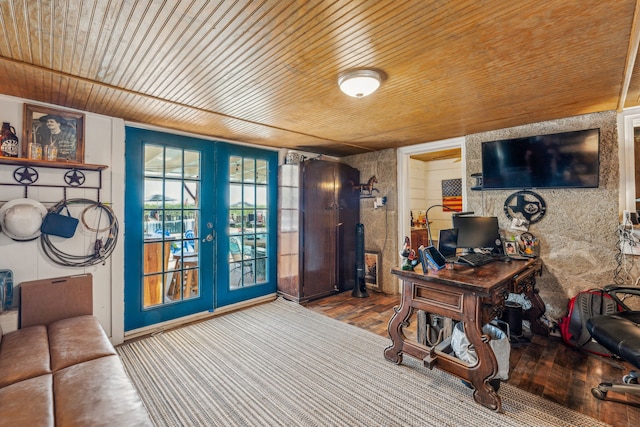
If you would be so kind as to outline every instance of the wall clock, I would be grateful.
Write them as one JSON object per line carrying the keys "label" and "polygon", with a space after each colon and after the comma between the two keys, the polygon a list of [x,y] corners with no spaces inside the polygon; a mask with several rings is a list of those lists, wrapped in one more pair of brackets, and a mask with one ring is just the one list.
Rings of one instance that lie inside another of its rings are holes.
{"label": "wall clock", "polygon": [[546,212],[546,204],[540,195],[532,191],[524,190],[511,194],[506,200],[504,204],[504,211],[506,216],[511,220],[515,218],[524,219],[528,221],[531,224],[538,222],[542,219]]}

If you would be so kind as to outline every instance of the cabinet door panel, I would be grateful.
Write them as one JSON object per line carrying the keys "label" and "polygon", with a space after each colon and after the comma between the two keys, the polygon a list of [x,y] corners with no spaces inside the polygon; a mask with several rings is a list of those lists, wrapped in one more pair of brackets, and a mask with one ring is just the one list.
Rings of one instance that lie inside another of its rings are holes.
{"label": "cabinet door panel", "polygon": [[330,293],[336,289],[336,276],[335,255],[337,224],[334,194],[334,170],[332,162],[316,161],[311,161],[303,165],[302,184],[302,196],[303,240],[302,264],[303,268],[303,299]]}
{"label": "cabinet door panel", "polygon": [[338,212],[338,218],[340,226],[339,240],[337,244],[338,280],[338,286],[340,291],[353,289],[355,282],[356,266],[355,258],[356,236],[356,226],[360,221],[360,209],[359,190],[356,186],[360,181],[360,176],[359,171],[345,164],[337,164],[336,185],[337,202],[339,207]]}

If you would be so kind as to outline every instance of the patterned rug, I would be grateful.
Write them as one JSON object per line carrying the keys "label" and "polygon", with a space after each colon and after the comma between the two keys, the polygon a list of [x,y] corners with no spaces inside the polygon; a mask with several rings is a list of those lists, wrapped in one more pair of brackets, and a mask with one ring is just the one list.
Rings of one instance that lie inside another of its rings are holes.
{"label": "patterned rug", "polygon": [[456,378],[437,369],[429,370],[411,356],[405,356],[403,364],[397,365],[384,359],[383,351],[390,343],[389,339],[313,312],[299,305],[280,298],[274,301],[120,346],[117,351],[157,426],[490,426],[602,426],[598,421],[503,383],[500,389],[504,413],[496,413],[475,403],[471,391]]}

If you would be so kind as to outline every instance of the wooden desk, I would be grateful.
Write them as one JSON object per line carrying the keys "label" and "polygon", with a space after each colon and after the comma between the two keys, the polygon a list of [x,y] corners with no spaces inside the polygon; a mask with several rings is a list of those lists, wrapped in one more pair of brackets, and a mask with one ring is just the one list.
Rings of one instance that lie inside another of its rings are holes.
{"label": "wooden desk", "polygon": [[[394,308],[394,313],[389,322],[388,329],[392,344],[383,351],[385,358],[398,364],[402,363],[403,353],[422,360],[430,369],[435,366],[471,383],[475,389],[473,395],[475,401],[497,412],[502,412],[501,400],[489,382],[497,374],[497,360],[489,345],[489,337],[482,334],[482,327],[500,314],[509,293],[524,286],[517,278],[524,277],[531,279],[540,268],[540,262],[534,259],[529,260],[506,262],[498,261],[475,268],[456,264],[453,269],[444,269],[437,272],[429,271],[427,275],[419,271],[405,271],[393,267],[392,272],[403,280],[400,306]],[[476,365],[470,366],[451,354],[416,342],[407,341],[401,328],[407,325],[415,310],[421,310],[463,322],[465,331],[470,343],[476,350],[478,361]],[[537,294],[532,287],[530,292]]]}

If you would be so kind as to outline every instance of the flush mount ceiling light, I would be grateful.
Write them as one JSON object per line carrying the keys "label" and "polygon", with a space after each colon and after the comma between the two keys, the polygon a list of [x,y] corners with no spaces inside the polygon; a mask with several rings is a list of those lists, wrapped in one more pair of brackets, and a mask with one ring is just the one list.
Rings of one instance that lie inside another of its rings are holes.
{"label": "flush mount ceiling light", "polygon": [[338,83],[341,90],[346,94],[353,97],[360,98],[369,95],[379,88],[382,80],[382,76],[379,72],[372,70],[351,70],[339,76]]}

